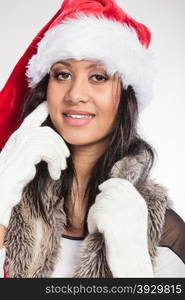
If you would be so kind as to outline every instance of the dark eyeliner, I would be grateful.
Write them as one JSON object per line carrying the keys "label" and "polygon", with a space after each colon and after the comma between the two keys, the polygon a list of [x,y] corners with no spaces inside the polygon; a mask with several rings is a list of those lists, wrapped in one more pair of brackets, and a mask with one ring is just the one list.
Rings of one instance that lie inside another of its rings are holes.
{"label": "dark eyeliner", "polygon": [[[91,76],[90,78],[94,77],[95,75],[95,77],[98,76],[102,77],[104,79],[99,81],[99,82],[104,81],[106,81],[110,78],[106,75],[96,73],[92,75]],[[98,83],[98,80],[97,81]]]}

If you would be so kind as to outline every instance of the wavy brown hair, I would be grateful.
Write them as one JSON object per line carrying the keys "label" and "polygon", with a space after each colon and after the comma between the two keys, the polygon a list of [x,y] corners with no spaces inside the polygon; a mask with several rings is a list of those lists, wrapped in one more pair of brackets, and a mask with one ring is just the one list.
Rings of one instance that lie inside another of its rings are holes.
{"label": "wavy brown hair", "polygon": [[[87,209],[84,222],[86,232],[87,230],[87,216],[90,206],[94,203],[96,195],[99,193],[98,187],[101,183],[109,178],[111,169],[116,162],[126,156],[134,156],[144,151],[147,151],[149,158],[147,165],[141,177],[143,181],[147,177],[153,164],[155,151],[151,145],[150,145],[140,137],[137,131],[138,109],[137,100],[132,86],[128,86],[126,90],[122,88],[119,105],[114,127],[109,137],[109,143],[106,150],[96,162],[92,170],[91,175],[86,190],[85,195],[88,199]],[[49,174],[46,163],[42,161],[37,166],[37,172],[35,178],[29,183],[28,187],[34,191],[34,204],[37,211],[44,219],[48,224],[48,221],[45,213],[44,204],[41,198],[41,193],[46,185]],[[71,225],[70,220],[70,211],[67,204],[67,200],[71,193],[72,181],[77,178],[75,169],[72,157],[70,156],[67,160],[67,168],[61,172],[60,180],[61,184],[57,190],[59,201],[64,197],[64,209],[66,213],[68,229]],[[41,103],[46,100],[47,88],[49,79],[49,75],[46,75],[29,94],[25,102],[21,117],[22,120],[29,114]],[[42,126],[49,126],[56,131],[55,127],[53,125],[49,116]],[[66,141],[66,145],[70,146]]]}

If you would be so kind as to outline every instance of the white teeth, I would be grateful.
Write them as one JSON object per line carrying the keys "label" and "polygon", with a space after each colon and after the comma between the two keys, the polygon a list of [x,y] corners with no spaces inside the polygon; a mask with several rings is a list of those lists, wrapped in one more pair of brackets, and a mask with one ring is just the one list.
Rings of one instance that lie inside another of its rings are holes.
{"label": "white teeth", "polygon": [[66,116],[70,116],[70,117],[78,119],[83,118],[93,118],[93,116],[91,115],[75,115],[69,114],[65,114]]}

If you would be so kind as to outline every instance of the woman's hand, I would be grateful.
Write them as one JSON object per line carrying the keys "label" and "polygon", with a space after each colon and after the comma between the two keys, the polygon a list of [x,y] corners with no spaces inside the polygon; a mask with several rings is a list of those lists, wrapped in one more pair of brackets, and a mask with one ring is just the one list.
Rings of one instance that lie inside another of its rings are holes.
{"label": "woman's hand", "polygon": [[89,210],[88,219],[87,218],[88,224],[89,234],[98,231],[104,235],[105,241],[107,262],[112,272],[114,277],[153,277],[153,272],[152,265],[148,250],[147,231],[147,220],[148,212],[145,200],[143,198],[132,184],[127,180],[119,178],[113,178],[106,181],[99,186],[100,192],[97,196],[95,202]]}
{"label": "woman's hand", "polygon": [[0,154],[0,223],[7,227],[8,225],[11,213],[12,207],[18,204],[21,199],[23,189],[34,177],[36,173],[36,165],[41,161],[47,162],[50,176],[55,180],[59,179],[61,171],[65,169],[67,165],[66,163],[66,159],[70,154],[69,150],[61,136],[49,127],[41,127],[40,125],[44,122],[48,115],[48,111],[47,102],[43,102],[29,115],[25,119],[19,129],[13,133]]}

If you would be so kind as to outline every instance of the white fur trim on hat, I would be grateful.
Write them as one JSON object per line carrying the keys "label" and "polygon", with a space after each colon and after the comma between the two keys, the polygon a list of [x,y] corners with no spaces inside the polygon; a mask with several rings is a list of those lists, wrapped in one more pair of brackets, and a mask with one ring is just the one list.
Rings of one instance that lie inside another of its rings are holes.
{"label": "white fur trim on hat", "polygon": [[109,75],[113,75],[116,71],[121,77],[123,86],[125,89],[130,85],[134,88],[140,112],[150,103],[152,97],[153,71],[152,57],[150,51],[141,44],[134,29],[115,20],[106,19],[103,15],[98,18],[93,15],[87,15],[83,13],[77,13],[76,18],[64,20],[62,24],[57,25],[48,31],[38,45],[37,53],[33,55],[28,64],[26,74],[28,78],[30,87],[34,86],[49,72],[52,65],[58,61],[72,58],[78,60],[87,59],[101,62],[106,68]]}

